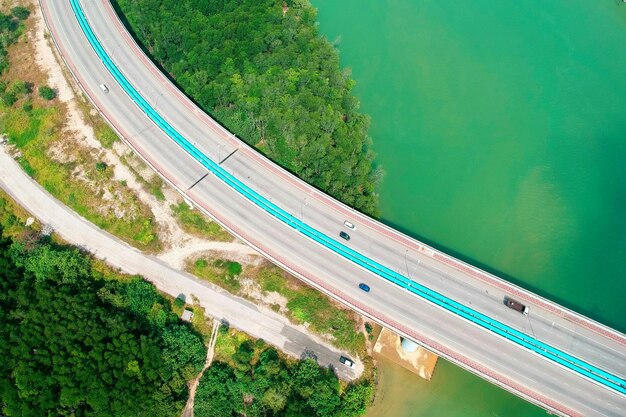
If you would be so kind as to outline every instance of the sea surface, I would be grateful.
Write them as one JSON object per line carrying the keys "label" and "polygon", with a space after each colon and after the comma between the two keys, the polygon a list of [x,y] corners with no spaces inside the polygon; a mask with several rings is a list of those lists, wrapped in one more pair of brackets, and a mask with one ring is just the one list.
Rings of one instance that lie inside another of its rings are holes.
{"label": "sea surface", "polygon": [[[438,248],[617,329],[626,332],[626,160],[626,5],[617,0],[479,0],[459,3],[436,0],[314,0],[321,32],[338,45],[343,65],[351,68],[362,110],[371,116],[373,147],[386,174],[380,190],[383,221]],[[382,362],[379,398],[367,417],[400,417],[543,416],[545,412],[440,359],[432,382],[423,382],[391,364]]]}

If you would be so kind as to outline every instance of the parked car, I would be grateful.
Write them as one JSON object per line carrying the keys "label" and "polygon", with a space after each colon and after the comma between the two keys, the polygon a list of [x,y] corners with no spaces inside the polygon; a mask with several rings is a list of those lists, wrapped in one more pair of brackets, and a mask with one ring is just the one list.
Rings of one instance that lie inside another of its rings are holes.
{"label": "parked car", "polygon": [[347,367],[354,369],[355,367],[355,363],[347,357],[341,356],[339,360],[340,362],[341,363]]}
{"label": "parked car", "polygon": [[350,239],[350,235],[345,232],[341,231],[339,234],[339,236],[347,241],[351,240]]}
{"label": "parked car", "polygon": [[363,283],[358,284],[359,288],[365,292],[370,292],[370,288],[367,284]]}
{"label": "parked car", "polygon": [[356,226],[352,223],[346,220],[345,222],[344,220],[344,225],[348,228],[354,230],[356,230]]}

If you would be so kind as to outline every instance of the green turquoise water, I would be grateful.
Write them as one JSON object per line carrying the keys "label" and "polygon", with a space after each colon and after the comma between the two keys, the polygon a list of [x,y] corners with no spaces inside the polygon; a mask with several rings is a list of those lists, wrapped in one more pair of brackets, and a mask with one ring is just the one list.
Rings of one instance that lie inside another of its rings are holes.
{"label": "green turquoise water", "polygon": [[[352,69],[363,111],[371,116],[374,148],[386,173],[380,192],[384,221],[441,249],[620,330],[626,332],[626,305],[621,301],[626,293],[626,7],[616,0],[476,0],[462,3],[425,0],[356,1],[312,0],[319,11],[320,30],[331,40],[337,40],[343,65]],[[542,411],[449,364],[440,362],[433,382],[417,382],[388,363],[381,366],[381,397],[369,416],[415,417],[420,416],[521,416],[544,415]]]}

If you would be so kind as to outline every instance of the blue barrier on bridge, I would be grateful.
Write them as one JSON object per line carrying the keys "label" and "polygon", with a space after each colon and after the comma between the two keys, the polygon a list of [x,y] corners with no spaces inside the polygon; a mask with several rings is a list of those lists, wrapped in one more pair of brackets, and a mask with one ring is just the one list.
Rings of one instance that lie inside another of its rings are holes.
{"label": "blue barrier on bridge", "polygon": [[364,256],[343,244],[316,230],[271,202],[240,181],[206,156],[178,132],[153,109],[118,69],[97,39],[89,24],[78,0],[69,0],[75,15],[84,33],[92,47],[107,69],[138,107],[161,129],[182,148],[218,178],[274,217],[296,230],[347,259],[418,296],[473,323],[478,325],[555,362],[569,369],[626,395],[626,380],[620,378],[536,339],[438,293]]}

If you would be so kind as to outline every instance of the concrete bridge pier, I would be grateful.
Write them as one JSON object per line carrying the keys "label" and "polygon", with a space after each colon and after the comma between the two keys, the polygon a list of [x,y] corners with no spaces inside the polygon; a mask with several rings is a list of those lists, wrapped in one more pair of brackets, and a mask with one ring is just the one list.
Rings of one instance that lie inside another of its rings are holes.
{"label": "concrete bridge pier", "polygon": [[373,350],[376,354],[386,358],[408,370],[418,375],[422,378],[428,381],[432,378],[438,358],[438,356],[425,348],[410,340],[402,338],[391,330],[383,328],[378,337]]}

